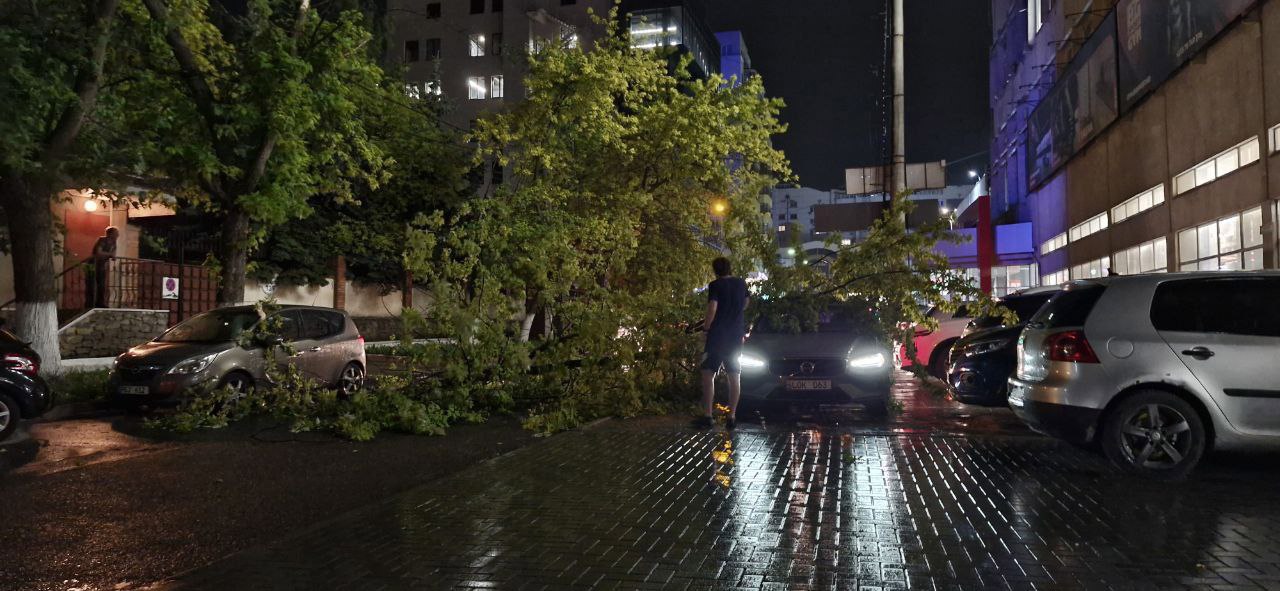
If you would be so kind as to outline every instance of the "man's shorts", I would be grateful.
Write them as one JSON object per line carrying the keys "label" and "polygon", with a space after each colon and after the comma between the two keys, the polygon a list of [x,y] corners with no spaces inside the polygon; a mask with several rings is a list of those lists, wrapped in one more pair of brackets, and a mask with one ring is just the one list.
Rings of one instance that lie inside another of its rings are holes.
{"label": "man's shorts", "polygon": [[740,344],[730,345],[714,345],[709,343],[704,352],[701,369],[708,371],[717,372],[723,367],[729,374],[740,374],[741,370],[739,358],[742,348]]}

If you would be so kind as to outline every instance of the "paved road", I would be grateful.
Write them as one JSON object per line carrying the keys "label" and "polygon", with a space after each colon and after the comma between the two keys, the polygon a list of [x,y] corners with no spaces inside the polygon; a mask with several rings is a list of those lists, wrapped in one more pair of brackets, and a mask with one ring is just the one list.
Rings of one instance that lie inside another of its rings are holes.
{"label": "paved road", "polygon": [[1026,432],[1005,410],[960,408],[903,385],[897,394],[907,408],[888,424],[861,419],[856,412],[824,412],[749,422],[736,432],[696,431],[671,418],[616,422],[558,436],[440,481],[397,495],[182,576],[164,587],[175,589],[576,589],[1280,589],[1280,458],[1273,456],[1221,456],[1189,482],[1170,484],[1121,479],[1092,454]]}

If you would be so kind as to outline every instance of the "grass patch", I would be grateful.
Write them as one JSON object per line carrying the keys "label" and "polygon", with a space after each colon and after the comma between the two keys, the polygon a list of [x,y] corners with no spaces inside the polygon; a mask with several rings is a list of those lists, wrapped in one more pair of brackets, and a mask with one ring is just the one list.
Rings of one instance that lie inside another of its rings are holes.
{"label": "grass patch", "polygon": [[49,384],[55,394],[57,403],[89,402],[106,399],[108,392],[108,381],[111,370],[103,369],[85,371],[69,371],[50,379]]}

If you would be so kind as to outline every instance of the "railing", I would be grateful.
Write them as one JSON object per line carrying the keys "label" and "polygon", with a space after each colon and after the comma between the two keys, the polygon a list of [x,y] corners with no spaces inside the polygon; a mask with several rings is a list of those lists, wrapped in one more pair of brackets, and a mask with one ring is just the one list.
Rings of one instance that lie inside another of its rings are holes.
{"label": "railing", "polygon": [[[54,277],[60,316],[72,315],[94,308],[126,308],[170,311],[170,325],[216,307],[216,283],[207,269],[201,266],[183,265],[156,260],[119,257],[112,257],[99,263],[91,258],[76,262]],[[1,309],[12,305],[16,299],[0,305]]]}

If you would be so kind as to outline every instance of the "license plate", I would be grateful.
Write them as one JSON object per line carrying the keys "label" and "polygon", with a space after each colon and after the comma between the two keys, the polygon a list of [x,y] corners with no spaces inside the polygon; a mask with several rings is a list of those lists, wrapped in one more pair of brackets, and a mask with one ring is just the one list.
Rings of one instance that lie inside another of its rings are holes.
{"label": "license plate", "polygon": [[831,380],[788,380],[786,385],[788,390],[799,391],[829,390],[833,387]]}
{"label": "license plate", "polygon": [[120,386],[117,391],[123,395],[149,395],[149,387],[145,386]]}

